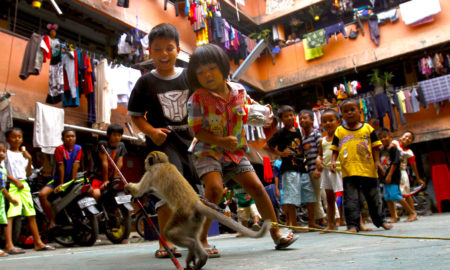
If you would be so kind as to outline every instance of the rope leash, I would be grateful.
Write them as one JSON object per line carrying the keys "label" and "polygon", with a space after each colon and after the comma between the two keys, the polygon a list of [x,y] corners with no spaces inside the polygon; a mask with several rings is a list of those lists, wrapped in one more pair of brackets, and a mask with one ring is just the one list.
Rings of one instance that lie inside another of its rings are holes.
{"label": "rope leash", "polygon": [[442,237],[438,237],[416,236],[403,236],[393,235],[371,234],[367,233],[351,232],[347,231],[331,230],[327,230],[315,228],[307,227],[292,226],[288,226],[274,222],[272,222],[272,227],[277,227],[293,229],[293,230],[297,229],[301,230],[318,231],[324,231],[327,233],[334,233],[347,234],[363,236],[382,237],[388,238],[409,239],[416,239],[437,240],[450,240],[450,238]]}

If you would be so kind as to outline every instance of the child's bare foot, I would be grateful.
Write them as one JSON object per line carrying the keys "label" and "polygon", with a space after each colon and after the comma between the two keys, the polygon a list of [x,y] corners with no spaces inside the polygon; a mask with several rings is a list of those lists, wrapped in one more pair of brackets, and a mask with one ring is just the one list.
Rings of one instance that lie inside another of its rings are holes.
{"label": "child's bare foot", "polygon": [[338,230],[337,226],[328,226],[320,232],[320,234],[324,234],[330,231]]}
{"label": "child's bare foot", "polygon": [[406,219],[405,222],[412,222],[417,220],[417,213],[413,212],[415,213],[408,215],[407,221]]}
{"label": "child's bare foot", "polygon": [[347,226],[347,222],[346,224],[345,220],[341,219],[337,224],[339,225],[337,226]]}
{"label": "child's bare foot", "polygon": [[372,228],[367,227],[365,224],[361,223],[360,226],[360,230],[363,231],[372,231]]}
{"label": "child's bare foot", "polygon": [[386,222],[381,225],[385,230],[389,230],[394,227],[393,226],[393,225]]}
{"label": "child's bare foot", "polygon": [[390,223],[396,223],[400,220],[397,218],[390,218],[392,219],[388,219],[387,222]]}
{"label": "child's bare foot", "polygon": [[237,233],[236,236],[237,237],[244,237],[245,235],[241,233]]}
{"label": "child's bare foot", "polygon": [[358,231],[356,227],[350,227],[352,228],[348,228],[347,231],[348,232],[350,232],[357,233]]}

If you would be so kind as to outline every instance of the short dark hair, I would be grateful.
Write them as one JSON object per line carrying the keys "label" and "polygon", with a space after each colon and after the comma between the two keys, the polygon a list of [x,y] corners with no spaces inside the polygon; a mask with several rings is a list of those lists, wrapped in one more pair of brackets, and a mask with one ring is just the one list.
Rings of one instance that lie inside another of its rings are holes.
{"label": "short dark hair", "polygon": [[288,105],[281,105],[279,109],[277,110],[277,114],[278,118],[282,119],[281,118],[284,112],[295,112],[294,108]]}
{"label": "short dark hair", "polygon": [[389,129],[385,128],[382,128],[377,131],[377,136],[381,136],[379,135],[384,134],[390,135],[391,134]]}
{"label": "short dark hair", "polygon": [[7,143],[5,141],[1,140],[0,141],[0,145],[5,145],[3,146],[7,147]]}
{"label": "short dark hair", "polygon": [[11,132],[16,131],[21,132],[23,135],[23,130],[21,128],[17,127],[13,127],[8,129],[5,131],[5,138],[8,138]]}
{"label": "short dark hair", "polygon": [[300,111],[300,115],[302,114],[306,114],[311,118],[309,119],[314,120],[314,112],[312,110],[304,109]]}
{"label": "short dark hair", "polygon": [[196,72],[199,67],[203,65],[212,64],[217,64],[218,67],[222,74],[224,79],[226,79],[230,72],[230,67],[229,58],[222,48],[214,44],[207,44],[196,48],[193,54],[191,55],[187,71],[189,85],[192,90],[194,90],[202,87],[198,81]]}
{"label": "short dark hair", "polygon": [[61,133],[61,136],[64,137],[64,135],[68,132],[74,132],[76,135],[75,129],[74,129],[70,127],[65,127]]}
{"label": "short dark hair", "polygon": [[340,114],[335,110],[331,109],[327,109],[323,111],[321,115],[321,119],[323,115],[327,113],[331,113],[331,114],[335,115],[336,119],[339,120],[340,118]]}
{"label": "short dark hair", "polygon": [[403,132],[402,136],[407,133],[410,133],[412,136],[412,141],[416,140],[415,139],[415,134],[410,130],[405,130],[407,131]]}
{"label": "short dark hair", "polygon": [[357,106],[359,107],[359,101],[355,99],[349,98],[351,99],[346,99],[341,102],[340,107],[340,108],[344,107],[342,106],[348,103],[353,103]]}
{"label": "short dark hair", "polygon": [[148,39],[149,43],[149,47],[151,47],[152,42],[156,39],[163,38],[171,39],[175,41],[178,48],[179,46],[179,33],[177,29],[173,25],[166,23],[161,23],[152,28],[149,35]]}
{"label": "short dark hair", "polygon": [[109,137],[112,133],[116,132],[117,133],[121,133],[119,134],[123,135],[124,131],[122,126],[118,124],[110,124],[107,129],[107,136]]}

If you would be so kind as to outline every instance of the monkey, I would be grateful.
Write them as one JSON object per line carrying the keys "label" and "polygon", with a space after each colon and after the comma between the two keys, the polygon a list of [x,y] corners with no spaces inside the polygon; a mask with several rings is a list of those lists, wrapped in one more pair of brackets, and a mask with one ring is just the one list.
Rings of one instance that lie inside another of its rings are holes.
{"label": "monkey", "polygon": [[161,199],[167,202],[172,214],[165,228],[164,237],[177,245],[188,249],[188,254],[186,259],[187,269],[201,269],[206,263],[208,256],[200,243],[199,235],[206,217],[216,220],[222,224],[236,231],[253,238],[258,238],[263,236],[270,227],[270,221],[266,220],[261,228],[258,232],[253,231],[245,227],[239,223],[228,217],[203,204],[197,194],[188,182],[173,164],[169,163],[168,157],[165,153],[158,151],[153,151],[146,156],[145,165],[146,171],[138,183],[130,183],[125,186],[125,190],[134,197],[138,198],[147,193],[151,193]]}

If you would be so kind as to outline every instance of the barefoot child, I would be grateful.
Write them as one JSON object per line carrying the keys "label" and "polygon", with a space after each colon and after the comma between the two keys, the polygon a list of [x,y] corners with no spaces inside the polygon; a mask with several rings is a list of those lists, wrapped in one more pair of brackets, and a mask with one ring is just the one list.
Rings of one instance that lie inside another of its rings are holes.
{"label": "barefoot child", "polygon": [[317,168],[321,173],[322,181],[321,188],[325,189],[327,200],[327,214],[328,224],[325,230],[336,230],[336,222],[335,218],[336,214],[336,198],[335,193],[343,191],[342,177],[340,165],[339,161],[336,162],[336,173],[331,173],[332,150],[330,149],[334,136],[336,130],[340,123],[339,113],[331,109],[326,109],[322,115],[321,118],[322,127],[326,130],[327,134],[325,138],[324,136],[319,143],[317,161],[316,159]]}
{"label": "barefoot child", "polygon": [[380,179],[384,184],[384,196],[387,203],[391,218],[388,222],[395,223],[398,221],[398,217],[395,205],[397,201],[406,209],[408,216],[407,222],[416,220],[417,216],[416,212],[410,206],[403,197],[399,187],[400,183],[400,153],[395,145],[392,144],[392,137],[389,131],[384,128],[378,132],[378,136],[382,142],[383,146],[380,151],[380,159],[383,169],[380,173]]}
{"label": "barefoot child", "polygon": [[[8,222],[6,214],[5,203],[4,198],[14,205],[18,205],[18,201],[11,196],[6,189],[7,174],[5,169],[2,167],[0,167],[0,192],[1,190],[0,197],[0,226],[2,226],[5,239],[6,242],[11,242],[12,235],[8,233],[7,226]],[[0,140],[0,165],[6,156],[7,148],[6,143]],[[8,256],[8,253],[0,250],[0,257]]]}
{"label": "barefoot child", "polygon": [[357,233],[360,229],[360,200],[359,191],[362,191],[368,204],[370,214],[374,225],[388,230],[393,227],[384,220],[381,209],[381,202],[378,184],[378,179],[377,168],[381,167],[379,156],[379,147],[381,143],[375,133],[374,129],[368,124],[360,122],[360,107],[358,100],[348,99],[341,102],[341,111],[346,124],[336,129],[331,148],[333,151],[331,168],[331,172],[335,173],[337,166],[336,160],[339,156],[342,171],[344,191],[344,210],[348,231]]}
{"label": "barefoot child", "polygon": [[[188,100],[188,122],[191,129],[198,141],[193,150],[194,156],[194,166],[199,176],[205,185],[205,199],[217,205],[223,193],[223,182],[232,179],[243,187],[253,198],[263,219],[269,219],[275,222],[277,219],[269,197],[249,160],[245,157],[248,147],[246,140],[244,126],[245,104],[257,103],[249,98],[243,86],[237,83],[227,82],[230,69],[229,59],[225,52],[216,45],[208,44],[196,48],[191,57],[188,67],[188,77],[190,88],[196,89],[193,95]],[[269,230],[277,249],[286,248],[296,240],[292,233],[283,234],[277,226]],[[211,247],[206,238],[212,220],[207,218],[200,239],[204,247]]]}

